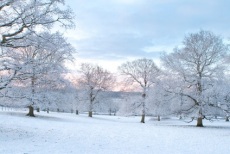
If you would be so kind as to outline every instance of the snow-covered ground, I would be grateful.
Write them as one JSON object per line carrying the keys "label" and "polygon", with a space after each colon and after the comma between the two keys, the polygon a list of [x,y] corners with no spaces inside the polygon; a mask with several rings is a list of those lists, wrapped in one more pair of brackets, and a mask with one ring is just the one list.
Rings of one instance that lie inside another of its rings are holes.
{"label": "snow-covered ground", "polygon": [[48,114],[44,112],[36,113],[37,117],[33,118],[25,116],[26,111],[0,111],[0,154],[67,154],[71,153],[76,154],[144,154],[184,154],[188,153],[195,154],[210,154],[214,153],[219,154],[226,154],[230,153],[230,123],[228,123],[223,120],[216,121],[212,123],[208,121],[204,121],[205,128],[199,128],[195,127],[195,123],[188,123],[175,119],[164,119],[159,122],[149,117],[147,117],[145,125],[140,123],[140,117],[131,117],[103,116],[97,115],[92,118],[88,118],[87,115],[78,115],[67,113],[56,113],[52,112]]}

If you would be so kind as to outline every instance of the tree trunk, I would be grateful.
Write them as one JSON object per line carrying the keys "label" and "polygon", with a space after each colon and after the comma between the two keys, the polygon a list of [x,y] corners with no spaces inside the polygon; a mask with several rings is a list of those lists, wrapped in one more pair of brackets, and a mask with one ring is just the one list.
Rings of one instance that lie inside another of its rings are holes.
{"label": "tree trunk", "polygon": [[94,94],[93,93],[93,89],[94,88],[90,87],[90,95],[89,93],[90,99],[89,110],[88,117],[92,117],[93,106],[93,102],[95,98]]}
{"label": "tree trunk", "polygon": [[88,116],[91,117],[92,117],[92,111],[89,111]]}
{"label": "tree trunk", "polygon": [[78,115],[78,110],[76,110],[76,115]]}
{"label": "tree trunk", "polygon": [[198,117],[197,122],[197,127],[203,127],[202,117]]}
{"label": "tree trunk", "polygon": [[142,107],[142,114],[141,123],[145,123],[145,100],[146,94],[146,90],[144,87],[142,97],[143,98]]}
{"label": "tree trunk", "polygon": [[29,114],[28,112],[27,116],[35,117],[34,112],[34,108],[30,105],[31,106],[28,106],[29,110]]}
{"label": "tree trunk", "polygon": [[158,121],[160,121],[160,116],[158,114],[157,118],[158,116]]}
{"label": "tree trunk", "polygon": [[230,117],[226,116],[226,122],[229,122],[229,118]]}
{"label": "tree trunk", "polygon": [[141,123],[145,123],[145,114],[142,114]]}
{"label": "tree trunk", "polygon": [[197,122],[197,127],[203,127],[203,121],[202,123],[203,117],[202,109],[201,105],[199,110]]}

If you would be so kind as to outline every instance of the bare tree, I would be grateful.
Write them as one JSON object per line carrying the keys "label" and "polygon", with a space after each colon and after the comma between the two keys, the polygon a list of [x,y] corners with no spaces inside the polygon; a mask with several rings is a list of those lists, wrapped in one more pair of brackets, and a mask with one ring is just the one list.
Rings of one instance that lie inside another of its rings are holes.
{"label": "bare tree", "polygon": [[30,101],[29,106],[28,104],[29,110],[28,116],[34,116],[33,110],[33,106],[38,104],[42,102],[42,98],[39,94],[43,91],[49,89],[59,88],[63,79],[62,77],[62,73],[65,73],[66,67],[65,69],[64,63],[68,60],[72,60],[73,58],[72,53],[73,55],[74,50],[70,44],[66,42],[62,35],[58,33],[52,34],[48,33],[44,33],[39,35],[42,37],[37,37],[37,35],[31,36],[29,41],[31,45],[27,47],[12,49],[7,52],[8,57],[14,58],[14,64],[21,68],[18,70],[13,83],[15,86],[19,85],[23,85],[23,87],[30,87],[31,91],[26,93],[22,92],[24,97]]}
{"label": "bare tree", "polygon": [[149,93],[150,95],[147,97],[148,111],[152,115],[157,116],[157,120],[160,121],[162,115],[163,116],[167,116],[171,114],[172,114],[172,109],[170,103],[174,98],[174,96],[170,93],[168,93],[164,86],[165,80],[165,78],[161,78],[161,80],[158,80],[158,81],[154,86],[150,88]]}
{"label": "bare tree", "polygon": [[[0,3],[0,65],[0,90],[4,89],[15,79],[18,72],[21,68],[15,65],[15,60],[9,56],[8,52],[13,48],[19,48],[32,46],[35,41],[33,38],[36,37],[41,41],[42,38],[44,41],[48,41],[48,38],[42,33],[48,31],[56,24],[65,28],[70,28],[74,27],[73,18],[73,13],[70,8],[64,8],[64,0],[44,0],[40,1],[36,0],[2,0]],[[30,40],[33,39],[33,42]]]}
{"label": "bare tree", "polygon": [[205,100],[205,91],[213,86],[213,81],[219,77],[219,74],[223,74],[224,68],[223,62],[224,60],[224,56],[226,56],[227,46],[223,43],[221,38],[215,35],[209,31],[205,31],[201,30],[200,32],[192,34],[185,36],[183,43],[183,47],[179,48],[175,48],[174,52],[170,54],[166,55],[162,58],[165,65],[167,69],[171,71],[172,75],[176,76],[181,81],[179,86],[181,90],[176,92],[177,88],[171,90],[178,93],[184,97],[186,97],[192,101],[194,104],[187,109],[189,111],[193,110],[197,111],[197,126],[202,127],[203,125],[202,120],[204,117],[204,108],[208,105]]}
{"label": "bare tree", "polygon": [[121,74],[126,76],[127,81],[131,83],[132,84],[136,83],[137,84],[141,87],[142,91],[142,98],[143,98],[141,103],[142,109],[142,114],[141,123],[145,123],[146,105],[146,98],[148,89],[153,85],[157,76],[158,76],[159,70],[158,68],[153,61],[154,60],[144,58],[142,59],[138,59],[131,62],[127,62],[123,64],[119,67]]}
{"label": "bare tree", "polygon": [[107,90],[112,87],[112,86],[115,81],[115,79],[113,75],[109,72],[101,67],[100,66],[87,63],[82,63],[81,66],[80,70],[81,76],[79,80],[79,83],[83,90],[86,90],[86,95],[87,95],[85,99],[87,101],[89,101],[89,106],[88,108],[89,112],[88,116],[91,117],[92,117],[93,107],[94,103],[95,103],[99,93],[104,90]]}
{"label": "bare tree", "polygon": [[25,46],[25,44],[21,44],[26,37],[33,34],[45,29],[51,29],[54,23],[58,23],[66,28],[69,28],[75,25],[72,22],[73,17],[73,13],[69,8],[62,10],[60,6],[64,4],[64,0],[44,0],[40,1],[36,0],[3,0],[0,4],[0,47],[11,47],[15,48]]}

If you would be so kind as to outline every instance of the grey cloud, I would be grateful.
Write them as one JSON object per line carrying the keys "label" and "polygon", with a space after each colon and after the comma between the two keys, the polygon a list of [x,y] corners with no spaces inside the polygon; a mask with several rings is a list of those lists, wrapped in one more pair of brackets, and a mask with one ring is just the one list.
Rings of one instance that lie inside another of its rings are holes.
{"label": "grey cloud", "polygon": [[89,37],[79,40],[72,40],[72,43],[76,44],[78,53],[82,58],[86,58],[90,56],[101,59],[105,58],[113,60],[114,59],[131,56],[134,57],[159,57],[160,51],[144,52],[143,49],[147,47],[156,46],[165,46],[165,50],[172,49],[169,46],[179,45],[186,33],[195,32],[201,29],[210,30],[216,33],[226,36],[230,36],[230,31],[228,26],[230,21],[230,15],[229,11],[230,1],[226,0],[211,1],[209,0],[188,0],[184,1],[178,0],[144,0],[138,1],[133,0],[126,3],[122,3],[121,0],[118,1],[114,0],[67,0],[66,3],[70,5],[76,11],[76,25],[81,27],[85,32],[89,34]]}

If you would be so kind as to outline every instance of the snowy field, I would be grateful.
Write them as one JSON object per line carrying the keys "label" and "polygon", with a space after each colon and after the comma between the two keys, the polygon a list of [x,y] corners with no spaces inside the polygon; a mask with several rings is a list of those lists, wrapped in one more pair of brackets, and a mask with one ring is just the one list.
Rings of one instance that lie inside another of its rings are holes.
{"label": "snowy field", "polygon": [[52,112],[48,114],[44,112],[36,113],[37,117],[33,118],[25,116],[26,112],[24,111],[0,111],[0,154],[67,154],[71,153],[76,154],[159,154],[200,154],[230,154],[230,123],[228,123],[223,120],[216,121],[214,122],[204,121],[205,128],[199,128],[195,127],[195,123],[188,123],[175,119],[164,119],[159,122],[148,116],[145,124],[139,123],[140,117],[96,116],[92,118],[88,118],[87,115],[78,115],[67,113],[56,113]]}

